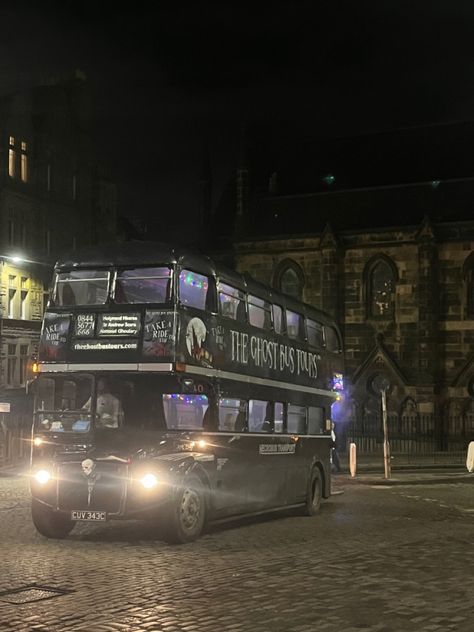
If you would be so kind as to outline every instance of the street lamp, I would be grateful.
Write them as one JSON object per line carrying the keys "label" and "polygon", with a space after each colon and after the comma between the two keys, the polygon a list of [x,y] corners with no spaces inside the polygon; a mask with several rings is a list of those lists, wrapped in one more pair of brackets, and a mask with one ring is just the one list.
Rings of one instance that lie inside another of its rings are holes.
{"label": "street lamp", "polygon": [[31,264],[45,266],[51,268],[54,266],[51,263],[28,258],[21,256],[17,254],[14,255],[0,254],[0,260],[9,262],[13,263],[17,265],[22,264]]}

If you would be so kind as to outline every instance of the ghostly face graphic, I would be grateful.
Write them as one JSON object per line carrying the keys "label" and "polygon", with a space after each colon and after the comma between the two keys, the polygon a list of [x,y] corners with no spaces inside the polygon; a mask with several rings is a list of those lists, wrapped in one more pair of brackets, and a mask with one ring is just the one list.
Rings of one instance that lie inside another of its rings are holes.
{"label": "ghostly face graphic", "polygon": [[83,472],[86,477],[90,477],[91,475],[94,471],[96,467],[96,465],[92,459],[86,459],[81,463]]}

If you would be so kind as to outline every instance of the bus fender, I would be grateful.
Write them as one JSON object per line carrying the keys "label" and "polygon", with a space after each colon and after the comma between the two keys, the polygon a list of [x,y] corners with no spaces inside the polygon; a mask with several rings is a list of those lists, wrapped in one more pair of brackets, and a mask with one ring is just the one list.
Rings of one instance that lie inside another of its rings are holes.
{"label": "bus fender", "polygon": [[309,477],[311,477],[313,471],[316,467],[319,471],[322,484],[322,496],[326,499],[330,497],[330,482],[326,474],[323,464],[319,461],[315,459],[313,462],[309,472]]}
{"label": "bus fender", "polygon": [[180,473],[182,474],[180,483],[187,475],[193,474],[197,476],[200,480],[202,484],[205,493],[206,503],[206,507],[209,511],[211,502],[211,494],[210,492],[211,488],[211,484],[208,472],[198,463],[196,461],[190,460],[186,465],[185,469]]}

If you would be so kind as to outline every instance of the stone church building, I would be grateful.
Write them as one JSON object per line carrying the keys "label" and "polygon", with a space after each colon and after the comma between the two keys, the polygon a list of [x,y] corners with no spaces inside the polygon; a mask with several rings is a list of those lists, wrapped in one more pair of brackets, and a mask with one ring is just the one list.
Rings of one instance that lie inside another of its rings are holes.
{"label": "stone church building", "polygon": [[352,187],[346,181],[339,189],[332,174],[304,179],[289,161],[279,170],[266,170],[266,180],[250,167],[251,160],[246,157],[237,170],[234,182],[223,197],[218,210],[222,215],[232,216],[236,231],[233,246],[233,265],[258,279],[324,310],[336,317],[343,334],[346,390],[337,415],[345,434],[365,436],[368,450],[380,441],[380,387],[386,388],[391,433],[400,450],[416,435],[423,435],[433,450],[462,450],[474,436],[474,177],[451,178],[438,159],[436,174],[442,173],[443,178],[393,184]]}

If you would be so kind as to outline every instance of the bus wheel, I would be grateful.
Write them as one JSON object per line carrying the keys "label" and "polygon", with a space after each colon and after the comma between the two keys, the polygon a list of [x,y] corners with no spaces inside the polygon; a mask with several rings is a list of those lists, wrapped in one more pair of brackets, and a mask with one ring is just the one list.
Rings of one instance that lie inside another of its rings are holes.
{"label": "bus wheel", "polygon": [[53,511],[48,507],[33,499],[32,504],[32,520],[38,532],[42,535],[48,538],[63,539],[71,532],[76,522],[66,516]]}
{"label": "bus wheel", "polygon": [[201,533],[205,523],[206,513],[206,508],[205,495],[201,481],[196,475],[190,475],[184,479],[183,484],[177,495],[176,501],[170,509],[170,516],[166,525],[165,538],[169,543],[183,543],[190,542],[198,538]]}
{"label": "bus wheel", "polygon": [[307,498],[305,508],[305,514],[309,516],[315,515],[318,511],[320,507],[322,495],[322,482],[320,473],[318,469],[314,468],[308,481]]}

